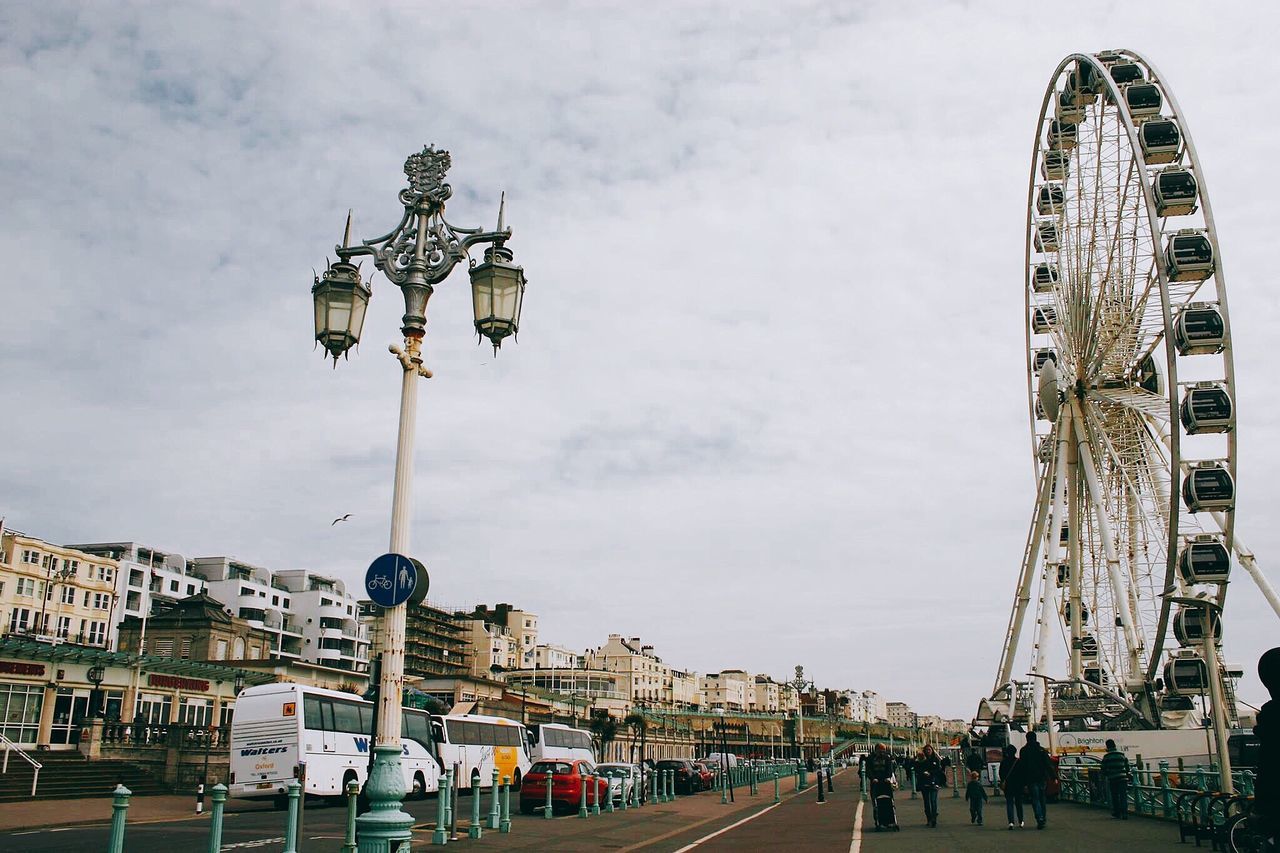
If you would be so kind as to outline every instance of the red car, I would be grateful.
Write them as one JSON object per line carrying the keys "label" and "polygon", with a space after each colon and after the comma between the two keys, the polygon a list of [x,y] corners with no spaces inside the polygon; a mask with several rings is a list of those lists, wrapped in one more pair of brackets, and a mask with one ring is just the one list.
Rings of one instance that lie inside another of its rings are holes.
{"label": "red car", "polygon": [[586,787],[586,803],[589,808],[598,803],[603,805],[608,796],[609,786],[608,779],[598,774],[590,762],[583,760],[546,760],[535,763],[524,777],[521,785],[519,807],[522,814],[531,814],[545,807],[548,775],[551,777],[552,805],[554,811],[576,811],[581,804],[584,782]]}
{"label": "red car", "polygon": [[715,775],[706,762],[693,762],[694,768],[698,771],[700,778],[699,790],[710,790],[713,785]]}

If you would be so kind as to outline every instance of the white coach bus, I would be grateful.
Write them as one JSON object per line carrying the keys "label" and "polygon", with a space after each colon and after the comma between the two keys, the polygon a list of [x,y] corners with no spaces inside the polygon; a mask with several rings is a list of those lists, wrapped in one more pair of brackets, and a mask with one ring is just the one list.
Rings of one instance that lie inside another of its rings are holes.
{"label": "white coach bus", "polygon": [[[247,688],[238,696],[232,724],[229,793],[231,797],[275,799],[278,806],[283,804],[289,782],[301,775],[305,775],[305,794],[316,796],[342,796],[347,782],[354,779],[362,788],[366,780],[371,748],[370,738],[375,710],[373,704],[351,694],[289,683],[274,683]],[[431,717],[424,711],[404,709],[402,721],[402,766],[408,795],[422,797],[439,789],[440,766],[433,747]]]}
{"label": "white coach bus", "polygon": [[590,734],[586,731],[561,724],[548,723],[535,726],[529,731],[530,751],[533,761],[548,760],[585,760],[595,764],[596,758]]}
{"label": "white coach bus", "polygon": [[499,717],[466,714],[462,715],[432,716],[431,721],[436,751],[444,768],[455,769],[457,786],[463,790],[492,787],[492,773],[495,768],[499,771],[499,783],[504,778],[509,779],[512,788],[518,790],[532,763],[527,752],[525,727],[517,721]]}

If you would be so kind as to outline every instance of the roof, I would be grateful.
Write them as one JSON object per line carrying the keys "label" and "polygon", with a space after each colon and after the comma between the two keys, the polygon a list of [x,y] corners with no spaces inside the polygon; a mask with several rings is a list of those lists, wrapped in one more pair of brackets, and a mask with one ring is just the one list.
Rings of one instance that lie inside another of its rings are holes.
{"label": "roof", "polygon": [[273,676],[247,669],[213,663],[148,656],[68,643],[53,644],[8,636],[0,638],[0,655],[28,660],[82,663],[105,666],[130,667],[138,665],[150,672],[202,678],[218,681],[233,681],[239,675],[250,685],[275,681]]}

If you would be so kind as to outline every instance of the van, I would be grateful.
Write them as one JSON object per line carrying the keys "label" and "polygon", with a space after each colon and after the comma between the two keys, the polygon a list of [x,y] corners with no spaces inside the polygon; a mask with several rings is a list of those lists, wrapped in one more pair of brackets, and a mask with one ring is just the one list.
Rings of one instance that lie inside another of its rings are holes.
{"label": "van", "polygon": [[724,768],[735,769],[738,765],[738,757],[732,753],[727,753],[713,752],[708,754],[704,761],[714,770],[719,770]]}

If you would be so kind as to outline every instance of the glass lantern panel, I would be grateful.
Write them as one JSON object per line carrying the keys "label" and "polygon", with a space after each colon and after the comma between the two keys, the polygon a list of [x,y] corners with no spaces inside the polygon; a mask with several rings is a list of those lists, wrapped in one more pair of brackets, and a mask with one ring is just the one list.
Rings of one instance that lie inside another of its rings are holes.
{"label": "glass lantern panel", "polygon": [[503,276],[495,282],[493,301],[495,318],[508,323],[514,323],[516,319],[519,287],[515,277]]}
{"label": "glass lantern panel", "polygon": [[352,310],[351,300],[339,301],[330,299],[328,311],[328,329],[329,333],[345,334],[349,328]]}
{"label": "glass lantern panel", "polygon": [[315,334],[317,339],[321,338],[325,333],[325,323],[327,315],[327,302],[325,290],[321,289],[313,293],[314,310]]}
{"label": "glass lantern panel", "polygon": [[474,317],[478,323],[492,316],[493,310],[492,275],[486,272],[473,277],[473,287]]}
{"label": "glass lantern panel", "polygon": [[365,315],[368,303],[367,297],[360,293],[353,301],[349,329],[350,334],[353,340],[358,342],[360,338]]}

